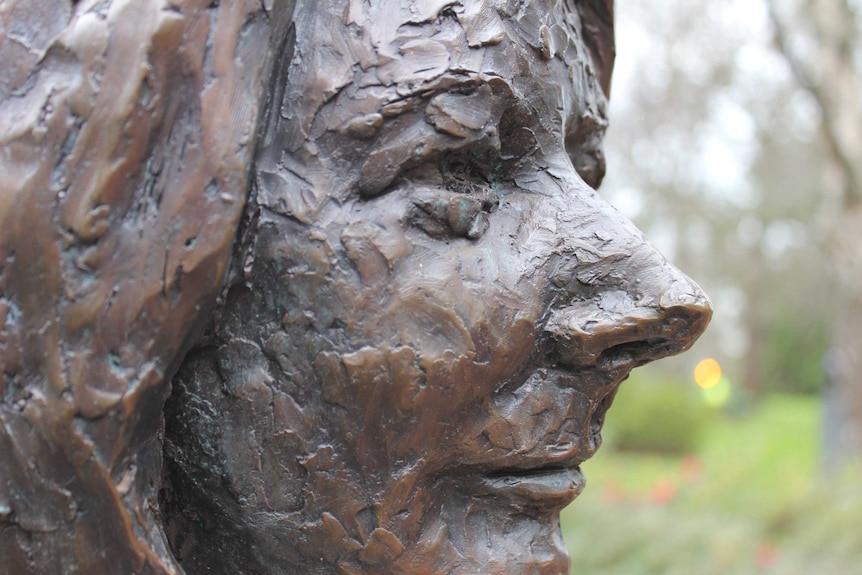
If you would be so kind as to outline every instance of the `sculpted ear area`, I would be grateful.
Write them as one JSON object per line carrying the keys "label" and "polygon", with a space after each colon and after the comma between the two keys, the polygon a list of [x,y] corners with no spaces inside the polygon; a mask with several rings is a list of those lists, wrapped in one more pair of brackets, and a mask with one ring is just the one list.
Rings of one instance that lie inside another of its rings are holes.
{"label": "sculpted ear area", "polygon": [[[24,7],[30,0],[10,0],[23,40],[44,55],[39,61],[3,62],[2,68],[23,79],[16,96],[0,101],[0,258],[0,460],[8,472],[0,486],[1,529],[0,557],[12,557],[13,573],[178,573],[153,516],[161,463],[158,430],[170,372],[219,293],[244,202],[248,167],[269,62],[260,56],[270,43],[280,45],[293,2],[276,1],[271,13],[252,3],[224,3],[205,12],[195,2],[146,0],[132,3],[79,4],[40,46],[46,15]],[[0,54],[5,43],[20,41],[0,37]],[[44,543],[27,543],[34,536]]]}

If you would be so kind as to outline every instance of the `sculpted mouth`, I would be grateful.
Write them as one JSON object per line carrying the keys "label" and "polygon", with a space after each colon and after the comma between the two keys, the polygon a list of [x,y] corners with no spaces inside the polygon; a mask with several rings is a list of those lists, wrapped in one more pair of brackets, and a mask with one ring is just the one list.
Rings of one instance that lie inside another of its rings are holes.
{"label": "sculpted mouth", "polygon": [[502,502],[516,512],[547,514],[560,510],[569,504],[583,491],[586,481],[579,465],[594,454],[601,444],[601,430],[605,415],[612,402],[619,385],[639,363],[640,357],[651,344],[647,342],[628,342],[606,350],[597,363],[589,367],[556,364],[534,369],[522,382],[499,393],[490,407],[487,419],[466,435],[481,438],[467,445],[462,461],[470,471],[460,468],[467,481],[464,486],[469,493]]}
{"label": "sculpted mouth", "polygon": [[520,511],[532,510],[543,511],[558,511],[572,502],[584,490],[586,479],[579,466],[558,468],[548,467],[524,470],[505,470],[480,476],[475,487],[475,494],[501,498],[514,508]]}
{"label": "sculpted mouth", "polygon": [[[583,361],[588,355],[552,355],[556,361],[534,372],[524,383],[504,396],[509,400],[501,402],[501,414],[513,414],[522,403],[530,408],[525,411],[531,415],[546,413],[565,389],[577,389],[589,400],[581,405],[583,417],[579,418],[568,412],[568,416],[582,425],[580,439],[572,443],[560,442],[560,427],[548,427],[545,432],[539,425],[537,435],[553,438],[557,441],[539,442],[529,449],[504,456],[494,462],[500,465],[493,471],[474,474],[470,480],[470,492],[476,496],[492,498],[505,503],[515,512],[541,515],[560,511],[578,497],[585,487],[586,479],[579,465],[595,453],[601,442],[601,430],[605,416],[620,385],[633,369],[653,360],[676,352],[673,342],[663,337],[620,342],[590,357],[590,364]],[[503,415],[513,429],[527,421],[514,418],[511,422]],[[556,444],[557,450],[550,449]]]}

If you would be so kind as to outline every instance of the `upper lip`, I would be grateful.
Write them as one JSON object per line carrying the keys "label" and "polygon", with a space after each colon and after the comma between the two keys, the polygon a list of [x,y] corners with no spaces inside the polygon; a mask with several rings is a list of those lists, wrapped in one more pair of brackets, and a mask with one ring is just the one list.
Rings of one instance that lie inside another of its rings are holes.
{"label": "upper lip", "polygon": [[515,455],[509,460],[499,461],[494,468],[484,474],[488,476],[504,476],[527,475],[577,468],[594,454],[593,450],[585,452],[577,448],[573,448],[560,457],[543,457],[539,460],[532,458],[525,459],[525,455]]}
{"label": "upper lip", "polygon": [[525,451],[514,451],[508,454],[462,467],[460,473],[471,475],[496,476],[528,475],[532,474],[576,468],[591,457],[595,452],[598,446],[596,442],[579,440],[567,445],[559,445],[547,444]]}
{"label": "upper lip", "polygon": [[528,470],[513,470],[497,472],[477,477],[473,489],[476,495],[491,495],[505,498],[516,508],[529,508],[543,510],[559,510],[571,503],[584,489],[586,479],[578,466],[570,467],[547,467]]}
{"label": "upper lip", "polygon": [[560,510],[580,494],[586,483],[579,465],[594,455],[599,445],[599,433],[605,412],[620,384],[634,368],[650,361],[657,355],[663,356],[672,353],[666,340],[639,340],[622,343],[606,349],[593,359],[594,363],[589,366],[555,363],[547,369],[556,373],[561,377],[577,379],[572,385],[585,386],[595,402],[596,407],[589,415],[588,427],[589,441],[580,440],[570,446],[559,446],[560,455],[548,455],[549,444],[542,453],[528,452],[516,453],[496,461],[492,470],[478,475],[475,489],[478,494],[489,493],[507,498],[518,508],[529,507],[541,510]]}
{"label": "upper lip", "polygon": [[629,350],[621,346],[619,350],[608,353],[602,367],[578,368],[557,365],[549,368],[540,368],[546,375],[553,375],[547,379],[560,387],[577,387],[588,399],[588,404],[582,404],[584,412],[570,413],[563,427],[538,433],[548,439],[556,439],[557,441],[545,441],[528,447],[512,449],[509,453],[471,465],[474,473],[489,476],[505,476],[528,475],[576,468],[595,454],[600,444],[600,432],[604,416],[619,385],[638,362]]}

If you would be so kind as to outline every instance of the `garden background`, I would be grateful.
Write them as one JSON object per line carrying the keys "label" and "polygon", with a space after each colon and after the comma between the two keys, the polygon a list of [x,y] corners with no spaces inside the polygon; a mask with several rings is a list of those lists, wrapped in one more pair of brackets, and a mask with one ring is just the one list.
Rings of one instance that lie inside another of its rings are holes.
{"label": "garden background", "polygon": [[862,2],[849,0],[617,0],[617,57],[611,97],[611,123],[606,142],[609,172],[600,192],[645,231],[664,254],[701,284],[713,300],[716,315],[708,332],[688,354],[637,370],[623,386],[607,420],[602,450],[585,466],[588,488],[563,514],[563,529],[572,557],[573,575],[754,573],[840,575],[862,574],[862,215]]}

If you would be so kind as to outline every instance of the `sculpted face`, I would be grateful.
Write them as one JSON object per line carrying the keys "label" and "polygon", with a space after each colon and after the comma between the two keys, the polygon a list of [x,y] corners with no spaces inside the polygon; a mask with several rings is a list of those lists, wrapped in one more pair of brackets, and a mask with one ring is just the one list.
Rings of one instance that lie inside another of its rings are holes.
{"label": "sculpted face", "polygon": [[167,408],[165,513],[172,549],[189,573],[565,573],[569,565],[559,531],[558,512],[580,493],[585,481],[578,466],[599,448],[601,424],[618,386],[635,366],[687,349],[705,327],[711,312],[701,289],[659,255],[640,232],[595,193],[604,168],[599,142],[607,119],[598,58],[587,42],[594,14],[576,2],[391,2],[309,2],[297,4],[295,50],[285,56],[256,164],[252,195],[236,254],[238,276],[202,340],[184,361]]}

